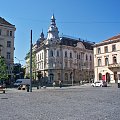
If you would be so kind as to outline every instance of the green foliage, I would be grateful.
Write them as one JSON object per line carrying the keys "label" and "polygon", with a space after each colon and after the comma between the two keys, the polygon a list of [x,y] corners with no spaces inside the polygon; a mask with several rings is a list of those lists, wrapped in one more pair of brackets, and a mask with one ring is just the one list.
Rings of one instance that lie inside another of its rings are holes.
{"label": "green foliage", "polygon": [[25,61],[26,60],[30,58],[30,52],[28,52],[25,57]]}
{"label": "green foliage", "polygon": [[4,79],[4,80],[8,78],[7,71],[7,67],[5,63],[5,59],[4,58],[0,56],[0,80]]}

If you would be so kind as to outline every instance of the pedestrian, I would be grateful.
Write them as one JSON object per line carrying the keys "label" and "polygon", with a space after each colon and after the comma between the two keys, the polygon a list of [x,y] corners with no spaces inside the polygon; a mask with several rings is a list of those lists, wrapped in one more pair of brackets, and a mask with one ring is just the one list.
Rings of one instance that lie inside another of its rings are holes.
{"label": "pedestrian", "polygon": [[59,85],[60,89],[62,87],[62,83],[60,79],[59,81]]}
{"label": "pedestrian", "polygon": [[54,80],[53,85],[54,89],[56,84]]}

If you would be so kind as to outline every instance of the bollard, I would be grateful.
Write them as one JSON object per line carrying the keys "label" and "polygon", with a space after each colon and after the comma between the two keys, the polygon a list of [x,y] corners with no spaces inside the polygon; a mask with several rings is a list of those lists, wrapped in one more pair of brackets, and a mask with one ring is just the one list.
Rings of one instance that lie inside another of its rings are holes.
{"label": "bollard", "polygon": [[37,89],[39,89],[39,86],[37,86]]}
{"label": "bollard", "polygon": [[120,88],[120,80],[118,80],[118,88]]}
{"label": "bollard", "polygon": [[118,83],[118,88],[120,88],[120,83]]}
{"label": "bollard", "polygon": [[27,88],[27,92],[29,92],[29,85],[26,85]]}

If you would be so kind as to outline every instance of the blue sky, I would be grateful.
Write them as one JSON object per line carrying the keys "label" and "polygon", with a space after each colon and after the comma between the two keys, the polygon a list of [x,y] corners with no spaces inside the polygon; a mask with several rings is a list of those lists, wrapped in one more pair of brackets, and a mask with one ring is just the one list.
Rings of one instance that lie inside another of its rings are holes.
{"label": "blue sky", "polygon": [[[33,44],[38,39],[43,28],[43,30],[46,37],[47,35],[47,31],[50,24],[50,19],[53,13],[54,13],[56,19],[56,23],[59,30],[59,34],[63,34],[95,42],[99,42],[120,33],[120,17],[119,13],[120,9],[120,0],[0,0],[0,16],[4,18],[8,21],[16,26],[15,39],[15,57],[16,57],[21,60],[24,60],[26,53],[29,51],[30,47],[30,31],[32,28],[33,32]],[[25,61],[21,61],[21,64],[25,64]],[[19,61],[15,59],[15,63]]]}

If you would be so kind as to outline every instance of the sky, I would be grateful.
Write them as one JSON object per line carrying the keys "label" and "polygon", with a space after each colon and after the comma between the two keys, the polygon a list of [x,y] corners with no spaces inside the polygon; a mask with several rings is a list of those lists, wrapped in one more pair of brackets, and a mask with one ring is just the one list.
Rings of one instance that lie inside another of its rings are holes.
{"label": "sky", "polygon": [[59,31],[59,35],[63,34],[66,35],[78,38],[81,38],[89,41],[98,43],[99,42],[107,39],[120,33],[120,14],[119,16],[120,8],[120,0],[0,0],[0,16],[2,17],[12,24],[15,25],[16,29],[15,34],[15,47],[14,56],[19,59],[14,59],[14,62],[18,64],[19,60],[22,65],[25,65],[25,61],[24,59],[26,55],[30,48],[30,32],[32,29],[33,33],[33,44],[35,43],[40,36],[42,30],[42,28],[46,38],[47,34],[47,31],[50,24],[50,20],[53,13],[56,19],[56,23]]}

